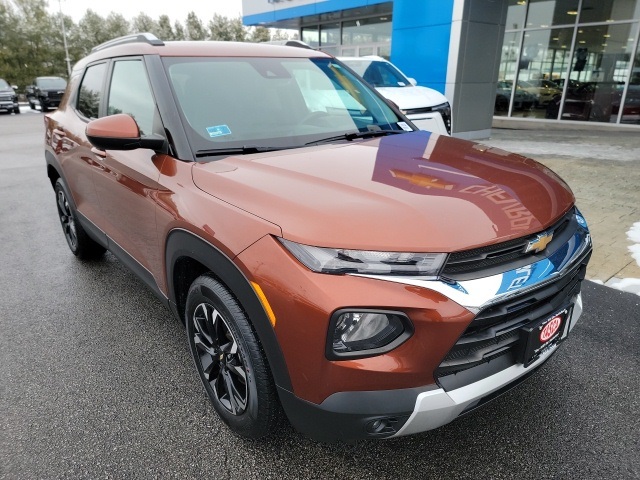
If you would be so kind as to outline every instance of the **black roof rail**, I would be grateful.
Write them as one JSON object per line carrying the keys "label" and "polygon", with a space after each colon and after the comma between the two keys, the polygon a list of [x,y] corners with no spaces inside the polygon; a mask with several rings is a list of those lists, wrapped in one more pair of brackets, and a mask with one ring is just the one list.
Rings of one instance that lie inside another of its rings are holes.
{"label": "black roof rail", "polygon": [[288,40],[284,45],[286,46],[310,49],[314,50],[311,46],[304,42],[299,40]]}
{"label": "black roof rail", "polygon": [[164,42],[151,33],[147,32],[139,33],[118,37],[103,43],[91,49],[91,52],[95,52],[107,48],[118,45],[130,43],[145,43],[156,46],[165,46]]}

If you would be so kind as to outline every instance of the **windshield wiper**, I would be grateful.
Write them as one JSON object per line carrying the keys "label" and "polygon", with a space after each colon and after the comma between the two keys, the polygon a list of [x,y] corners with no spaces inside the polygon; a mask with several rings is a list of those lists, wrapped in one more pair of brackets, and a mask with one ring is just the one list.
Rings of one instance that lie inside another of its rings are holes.
{"label": "windshield wiper", "polygon": [[376,137],[379,136],[385,136],[391,134],[397,134],[408,133],[403,130],[371,130],[373,131],[359,132],[355,132],[338,135],[325,138],[319,140],[315,140],[307,143],[304,145],[311,145],[321,143],[325,143],[340,140],[346,140],[351,141],[355,139]]}
{"label": "windshield wiper", "polygon": [[196,157],[202,157],[222,155],[240,155],[258,153],[280,150],[294,147],[270,147],[248,146],[243,146],[241,147],[235,147],[212,149],[205,149],[196,151]]}

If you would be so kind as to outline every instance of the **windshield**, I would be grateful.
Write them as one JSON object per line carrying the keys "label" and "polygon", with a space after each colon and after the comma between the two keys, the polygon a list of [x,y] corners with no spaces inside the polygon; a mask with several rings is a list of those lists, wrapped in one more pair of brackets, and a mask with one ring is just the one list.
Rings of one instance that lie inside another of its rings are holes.
{"label": "windshield", "polygon": [[361,59],[356,60],[341,60],[348,66],[365,79],[367,82],[375,87],[408,87],[412,86],[408,79],[396,68],[391,64],[387,62],[372,60],[369,61]]}
{"label": "windshield", "polygon": [[37,80],[39,88],[44,89],[52,89],[64,90],[67,84],[65,80],[61,78],[55,77],[57,78],[41,78]]}
{"label": "windshield", "polygon": [[0,80],[0,89],[6,89],[10,88],[8,84],[5,80],[1,79]]}
{"label": "windshield", "polygon": [[334,59],[325,58],[190,58],[163,58],[176,99],[183,116],[194,151],[241,147],[291,148],[345,133],[385,130],[400,130],[408,128],[385,102]]}

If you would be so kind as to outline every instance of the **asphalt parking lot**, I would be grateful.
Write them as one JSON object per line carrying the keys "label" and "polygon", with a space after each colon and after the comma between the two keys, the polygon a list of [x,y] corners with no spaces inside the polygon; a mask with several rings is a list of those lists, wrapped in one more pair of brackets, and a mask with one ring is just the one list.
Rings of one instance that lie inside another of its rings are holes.
{"label": "asphalt parking lot", "polygon": [[8,479],[91,478],[384,479],[501,479],[631,479],[640,477],[640,297],[585,281],[584,290],[585,314],[559,352],[530,380],[478,411],[438,430],[411,437],[350,445],[315,444],[285,426],[279,434],[266,441],[247,441],[234,436],[222,425],[206,399],[190,359],[184,329],[126,268],[108,254],[101,262],[81,263],[69,252],[56,215],[53,192],[45,173],[42,145],[42,113],[25,111],[22,115],[0,115],[0,455],[0,477]]}

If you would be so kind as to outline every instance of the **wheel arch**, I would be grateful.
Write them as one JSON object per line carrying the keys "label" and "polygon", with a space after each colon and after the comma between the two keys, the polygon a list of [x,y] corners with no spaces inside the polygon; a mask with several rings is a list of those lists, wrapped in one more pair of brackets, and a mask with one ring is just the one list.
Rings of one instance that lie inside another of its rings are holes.
{"label": "wheel arch", "polygon": [[47,175],[51,183],[52,187],[56,187],[55,186],[57,179],[62,177],[61,169],[57,160],[53,154],[47,150],[45,152],[45,157],[47,169]]}
{"label": "wheel arch", "polygon": [[291,381],[283,354],[270,321],[260,301],[248,280],[231,259],[214,246],[194,233],[180,229],[175,229],[167,236],[165,255],[169,304],[174,314],[184,323],[184,311],[189,287],[198,276],[210,272],[224,285],[237,300],[247,315],[261,343],[268,361],[276,386],[292,392]]}

